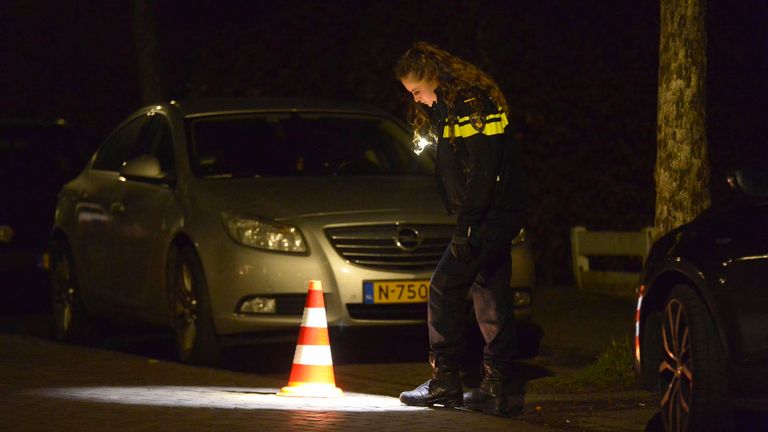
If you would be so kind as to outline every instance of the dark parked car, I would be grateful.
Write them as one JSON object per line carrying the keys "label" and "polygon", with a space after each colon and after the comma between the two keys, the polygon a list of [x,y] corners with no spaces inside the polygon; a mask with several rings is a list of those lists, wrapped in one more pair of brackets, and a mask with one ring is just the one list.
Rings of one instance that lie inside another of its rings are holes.
{"label": "dark parked car", "polygon": [[717,431],[734,430],[732,424],[734,408],[768,410],[768,171],[742,170],[729,178],[729,183],[736,191],[732,199],[708,209],[691,222],[668,233],[655,243],[646,262],[640,291],[636,321],[636,360],[639,373],[648,385],[659,390],[661,416],[668,431]]}
{"label": "dark parked car", "polygon": [[18,312],[31,309],[36,310],[47,307],[47,277],[44,270],[48,261],[46,254],[57,194],[64,183],[76,175],[77,153],[76,131],[63,120],[0,119],[0,286],[3,297],[0,308],[8,312]]}
{"label": "dark parked car", "polygon": [[[142,108],[124,121],[106,140],[79,176],[64,186],[59,197],[51,246],[54,304],[55,338],[77,342],[91,337],[95,319],[122,323],[164,326],[175,330],[177,353],[182,361],[214,363],[221,345],[288,335],[293,340],[302,319],[307,279],[322,280],[328,325],[335,329],[384,327],[423,324],[426,314],[426,301],[430,275],[449,241],[455,221],[442,207],[435,185],[432,161],[425,155],[417,157],[411,149],[412,134],[396,119],[378,110],[351,103],[241,99],[175,102]],[[516,271],[511,283],[519,314],[529,314],[534,262],[522,231],[511,254]]]}

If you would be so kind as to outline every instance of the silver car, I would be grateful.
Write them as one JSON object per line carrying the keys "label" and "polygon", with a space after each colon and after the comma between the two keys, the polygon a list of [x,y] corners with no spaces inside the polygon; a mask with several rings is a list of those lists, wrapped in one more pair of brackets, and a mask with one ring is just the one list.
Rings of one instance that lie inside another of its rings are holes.
{"label": "silver car", "polygon": [[[94,337],[100,321],[173,327],[179,359],[195,363],[216,363],[221,346],[284,334],[294,338],[301,323],[308,280],[322,281],[328,322],[330,328],[424,324],[429,277],[450,239],[454,220],[447,215],[436,191],[431,158],[411,152],[411,134],[400,122],[383,112],[355,104],[268,100],[235,99],[177,102],[146,107],[132,114],[107,138],[79,176],[64,186],[59,196],[51,243],[51,271],[53,284],[54,338],[85,343]],[[534,265],[522,232],[513,250],[513,283],[520,317],[529,314]]]}

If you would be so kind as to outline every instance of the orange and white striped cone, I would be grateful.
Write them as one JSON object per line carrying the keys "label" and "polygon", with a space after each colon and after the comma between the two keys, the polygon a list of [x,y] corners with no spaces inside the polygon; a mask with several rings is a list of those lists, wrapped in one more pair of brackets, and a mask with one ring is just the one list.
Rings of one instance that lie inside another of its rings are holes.
{"label": "orange and white striped cone", "polygon": [[317,280],[310,280],[307,297],[291,372],[288,385],[282,388],[276,395],[281,396],[320,397],[338,397],[343,395],[342,390],[335,386],[335,382],[327,323],[321,282]]}

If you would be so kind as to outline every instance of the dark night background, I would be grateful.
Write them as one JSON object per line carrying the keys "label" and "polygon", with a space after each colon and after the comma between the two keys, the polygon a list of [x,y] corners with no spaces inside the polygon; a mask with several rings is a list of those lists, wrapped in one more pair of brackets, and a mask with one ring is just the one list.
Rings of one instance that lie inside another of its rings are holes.
{"label": "dark night background", "polygon": [[[620,1],[490,0],[473,2],[428,0],[424,1],[310,1],[234,2],[230,1],[158,2],[156,11],[161,77],[171,98],[214,96],[293,96],[361,100],[404,117],[407,96],[390,72],[398,56],[416,40],[426,40],[471,61],[494,76],[510,101],[512,125],[524,150],[532,202],[529,223],[541,283],[570,283],[569,227],[582,224],[591,229],[635,230],[653,223],[659,20],[658,1]],[[3,1],[0,7],[0,118],[65,118],[78,129],[82,155],[90,154],[117,123],[142,105],[131,2],[43,1]],[[761,0],[710,0],[708,26],[708,133],[714,200],[726,193],[722,180],[726,172],[764,153],[768,106],[768,2]]]}

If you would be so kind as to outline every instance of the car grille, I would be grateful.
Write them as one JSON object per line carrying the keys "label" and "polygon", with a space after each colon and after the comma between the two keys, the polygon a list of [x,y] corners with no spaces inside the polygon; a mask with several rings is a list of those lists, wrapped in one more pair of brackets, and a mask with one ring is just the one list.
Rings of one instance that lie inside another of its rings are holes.
{"label": "car grille", "polygon": [[385,320],[422,320],[426,319],[427,313],[427,303],[416,303],[414,304],[383,304],[379,305],[371,304],[347,304],[347,309],[351,318],[356,319]]}
{"label": "car grille", "polygon": [[350,263],[370,268],[388,270],[416,271],[433,270],[440,259],[450,240],[453,225],[393,224],[331,228],[326,229],[326,234],[336,251],[346,260]]}

